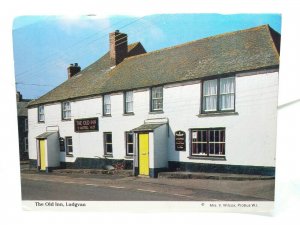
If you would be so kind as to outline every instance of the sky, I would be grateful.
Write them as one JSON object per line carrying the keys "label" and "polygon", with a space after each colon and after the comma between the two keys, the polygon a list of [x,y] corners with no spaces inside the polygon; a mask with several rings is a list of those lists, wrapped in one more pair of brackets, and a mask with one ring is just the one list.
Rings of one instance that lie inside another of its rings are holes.
{"label": "sky", "polygon": [[13,24],[13,44],[16,90],[21,92],[23,98],[32,99],[38,98],[54,88],[63,82],[67,79],[67,68],[70,63],[78,63],[83,69],[98,59],[109,50],[109,45],[108,34],[116,29],[128,34],[128,40],[129,44],[135,42],[140,41],[148,52],[219,34],[253,27],[268,24],[275,30],[281,33],[281,14],[234,14],[230,15],[214,14],[157,14],[141,17],[136,17],[120,15],[102,18],[97,15],[77,16],[26,16],[16,17]]}

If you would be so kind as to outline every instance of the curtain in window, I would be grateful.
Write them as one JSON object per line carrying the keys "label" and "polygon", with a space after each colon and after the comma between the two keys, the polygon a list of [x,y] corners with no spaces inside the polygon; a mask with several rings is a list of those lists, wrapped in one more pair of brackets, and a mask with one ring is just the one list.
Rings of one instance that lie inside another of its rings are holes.
{"label": "curtain in window", "polygon": [[156,87],[152,88],[152,110],[162,110],[163,108],[163,87]]}
{"label": "curtain in window", "polygon": [[70,102],[66,102],[64,103],[63,104],[63,118],[66,119],[71,118],[71,107]]}
{"label": "curtain in window", "polygon": [[220,109],[223,110],[227,110],[234,109],[234,78],[230,77],[232,78],[226,78],[220,79]]}
{"label": "curtain in window", "polygon": [[204,111],[213,111],[217,110],[217,79],[213,80],[209,80],[204,82],[203,88]]}

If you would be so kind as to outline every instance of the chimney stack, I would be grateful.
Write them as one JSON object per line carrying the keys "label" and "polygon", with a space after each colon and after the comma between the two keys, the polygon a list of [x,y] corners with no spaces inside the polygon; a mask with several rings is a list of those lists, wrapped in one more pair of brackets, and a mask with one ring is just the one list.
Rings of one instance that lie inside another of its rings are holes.
{"label": "chimney stack", "polygon": [[128,48],[127,38],[127,34],[123,33],[120,33],[119,30],[116,30],[116,31],[109,34],[110,48],[110,55],[111,67],[113,67],[117,65],[123,61],[127,56]]}
{"label": "chimney stack", "polygon": [[23,101],[22,100],[22,94],[18,91],[17,90],[16,97],[17,102]]}
{"label": "chimney stack", "polygon": [[81,67],[77,65],[79,64],[77,63],[73,63],[75,64],[69,64],[71,65],[67,68],[68,72],[68,79],[69,79],[81,71]]}

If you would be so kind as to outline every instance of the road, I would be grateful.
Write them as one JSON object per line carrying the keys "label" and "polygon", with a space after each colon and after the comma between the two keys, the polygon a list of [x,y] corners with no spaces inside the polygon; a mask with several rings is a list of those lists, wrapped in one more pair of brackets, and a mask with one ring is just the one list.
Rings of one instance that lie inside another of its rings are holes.
{"label": "road", "polygon": [[167,179],[157,179],[134,177],[127,177],[108,175],[93,175],[95,176],[45,174],[29,173],[22,173],[21,177],[22,193],[23,200],[65,200],[106,201],[272,201],[274,196],[274,180],[259,181],[197,180]]}

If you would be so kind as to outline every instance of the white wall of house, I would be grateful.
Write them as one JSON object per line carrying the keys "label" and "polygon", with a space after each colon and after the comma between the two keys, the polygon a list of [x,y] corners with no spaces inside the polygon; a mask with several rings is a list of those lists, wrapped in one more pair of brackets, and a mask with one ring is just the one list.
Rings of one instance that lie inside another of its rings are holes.
{"label": "white wall of house", "polygon": [[151,168],[167,168],[168,166],[168,125],[166,124],[155,129],[153,133],[154,138],[153,139],[153,143],[154,147],[153,151],[154,157],[154,166]]}
{"label": "white wall of house", "polygon": [[[221,164],[262,166],[275,166],[276,130],[278,83],[278,72],[265,73],[252,75],[238,74],[236,78],[236,109],[237,115],[197,117],[200,111],[201,87],[200,81],[189,82],[164,86],[164,113],[156,114],[149,113],[149,89],[142,89],[134,91],[134,115],[123,115],[123,92],[111,94],[111,117],[102,117],[102,96],[72,101],[71,105],[72,115],[71,121],[61,121],[61,103],[45,105],[45,123],[37,123],[37,108],[28,109],[29,131],[29,159],[36,159],[36,152],[35,137],[46,131],[47,126],[58,125],[60,137],[73,136],[73,156],[61,160],[72,162],[78,157],[92,158],[97,157],[103,157],[104,153],[103,146],[103,132],[112,132],[113,146],[113,158],[124,159],[126,154],[125,137],[125,132],[137,127],[144,123],[146,119],[153,118],[168,117],[170,133],[167,144],[167,157],[169,161],[176,161]],[[195,159],[188,158],[190,151],[190,139],[189,128],[212,128],[215,127],[226,127],[226,161]],[[74,119],[86,118],[99,117],[99,132],[74,133]],[[180,152],[175,151],[174,140],[174,133],[178,130],[186,131],[186,151]]]}
{"label": "white wall of house", "polygon": [[47,137],[47,142],[46,140],[47,148],[47,167],[59,167],[60,165],[60,157],[59,140],[58,133],[55,133]]}

